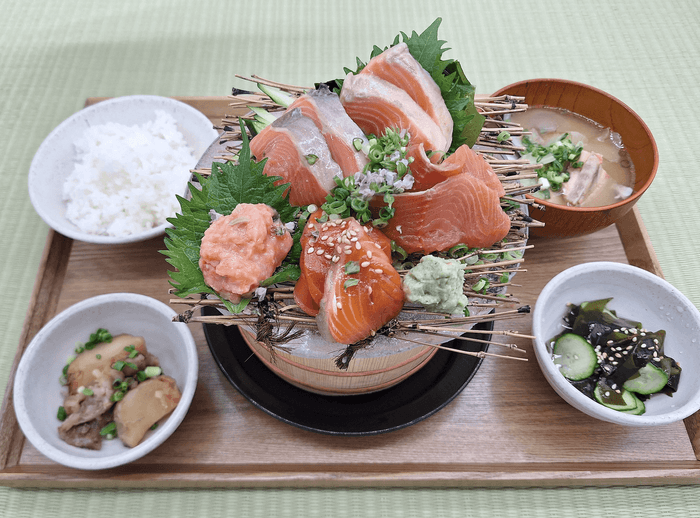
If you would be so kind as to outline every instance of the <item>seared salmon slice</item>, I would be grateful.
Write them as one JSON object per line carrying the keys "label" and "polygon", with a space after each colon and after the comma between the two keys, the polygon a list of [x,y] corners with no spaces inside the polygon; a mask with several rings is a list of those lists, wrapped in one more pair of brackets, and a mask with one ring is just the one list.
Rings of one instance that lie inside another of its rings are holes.
{"label": "seared salmon slice", "polygon": [[[324,293],[326,277],[330,268],[334,262],[338,262],[349,246],[354,246],[358,239],[359,231],[354,230],[355,236],[348,232],[348,223],[353,222],[359,224],[353,218],[330,221],[325,221],[324,212],[320,209],[310,216],[302,234],[300,242],[303,251],[300,260],[301,275],[295,286],[294,293],[295,301],[303,311],[314,317],[318,312],[319,305]],[[379,230],[369,225],[360,227],[378,251],[391,258],[391,241]]]}
{"label": "seared salmon slice", "polygon": [[439,87],[430,75],[410,53],[406,43],[402,42],[386,50],[370,60],[360,74],[371,74],[404,90],[433,120],[439,127],[447,142],[448,149],[452,141],[453,121],[444,101]]}
{"label": "seared salmon slice", "polygon": [[345,177],[350,176],[362,170],[368,161],[367,156],[356,148],[367,142],[367,138],[357,124],[350,118],[340,102],[338,95],[330,91],[326,84],[321,84],[319,88],[298,98],[289,106],[288,110],[299,108],[303,115],[313,120],[325,139],[333,159],[340,167]]}
{"label": "seared salmon slice", "polygon": [[258,161],[267,158],[263,172],[269,176],[278,176],[283,178],[278,183],[291,183],[289,198],[291,205],[304,206],[310,204],[322,204],[326,197],[335,186],[334,177],[342,177],[342,170],[332,158],[325,139],[313,121],[303,115],[301,109],[294,109],[287,112],[265,128],[250,141],[250,150]]}
{"label": "seared salmon slice", "polygon": [[[428,253],[447,250],[453,246],[462,243],[470,247],[488,247],[502,239],[508,234],[510,227],[510,219],[500,206],[499,196],[481,180],[465,173],[459,173],[424,191],[396,194],[394,204],[395,214],[381,231],[390,239],[393,240],[408,253],[419,252]],[[369,203],[375,211],[385,205],[381,198],[377,197]]]}
{"label": "seared salmon slice", "polygon": [[400,276],[391,263],[391,258],[386,255],[355,219],[347,219],[346,236],[352,236],[349,244],[343,244],[338,250],[339,260],[332,263],[325,280],[324,293],[320,303],[320,309],[316,319],[319,331],[325,339],[344,344],[352,344],[370,336],[399,314],[404,304],[404,296]]}

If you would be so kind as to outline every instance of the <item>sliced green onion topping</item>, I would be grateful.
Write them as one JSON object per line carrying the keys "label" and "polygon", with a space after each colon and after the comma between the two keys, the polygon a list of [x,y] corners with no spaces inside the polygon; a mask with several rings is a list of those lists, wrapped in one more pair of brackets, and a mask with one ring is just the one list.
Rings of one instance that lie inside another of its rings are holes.
{"label": "sliced green onion topping", "polygon": [[100,435],[102,436],[106,436],[110,435],[115,436],[116,434],[116,423],[113,421],[108,424],[100,430]]}
{"label": "sliced green onion topping", "polygon": [[318,156],[313,154],[309,154],[305,156],[305,157],[309,165],[314,165],[318,159]]}
{"label": "sliced green onion topping", "polygon": [[66,419],[68,414],[63,406],[59,406],[58,410],[57,415],[58,420],[63,421]]}
{"label": "sliced green onion topping", "polygon": [[149,366],[143,371],[148,378],[151,378],[159,375],[162,373],[162,369],[160,367],[154,366]]}
{"label": "sliced green onion topping", "polygon": [[355,278],[349,278],[351,279],[347,279],[344,283],[344,289],[347,290],[348,288],[359,284],[359,279]]}
{"label": "sliced green onion topping", "polygon": [[344,269],[345,273],[349,275],[359,273],[360,271],[360,267],[358,262],[356,261],[349,261],[345,264]]}

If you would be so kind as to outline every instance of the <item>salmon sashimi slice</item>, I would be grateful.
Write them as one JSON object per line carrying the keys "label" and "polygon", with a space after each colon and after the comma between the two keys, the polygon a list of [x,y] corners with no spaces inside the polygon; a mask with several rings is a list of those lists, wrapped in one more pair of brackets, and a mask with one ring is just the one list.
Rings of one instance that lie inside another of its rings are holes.
{"label": "salmon sashimi slice", "polygon": [[314,300],[311,296],[309,289],[307,278],[306,276],[302,274],[295,284],[294,292],[293,293],[295,302],[303,312],[310,316],[315,316],[318,314],[319,308],[318,302]]}
{"label": "salmon sashimi slice", "polygon": [[343,176],[339,166],[332,158],[326,140],[311,119],[303,115],[299,108],[288,111],[269,125],[250,141],[250,150],[257,160],[267,159],[263,172],[269,176],[278,176],[282,178],[277,184],[290,183],[289,200],[292,205],[301,206],[312,204],[323,204],[325,198],[336,185],[334,178]]}
{"label": "salmon sashimi slice", "polygon": [[413,191],[427,190],[450,177],[462,173],[466,173],[482,181],[500,197],[505,195],[504,187],[491,166],[484,158],[466,145],[459,146],[456,151],[438,164],[434,164],[427,155],[423,146],[420,145],[409,150],[409,155],[414,159],[410,166],[411,173],[414,179]]}
{"label": "salmon sashimi slice", "polygon": [[[498,195],[482,181],[468,174],[460,173],[449,178],[425,191],[403,193],[394,195],[395,214],[381,231],[390,239],[393,240],[408,253],[419,252],[428,253],[447,250],[456,244],[465,244],[469,247],[488,247],[501,240],[508,234],[510,227],[510,219],[501,207]],[[377,210],[384,205],[383,200],[377,197],[370,202],[373,209]]]}
{"label": "salmon sashimi slice", "polygon": [[371,74],[392,84],[404,90],[436,123],[441,130],[447,142],[447,147],[451,145],[453,130],[453,120],[444,101],[439,87],[430,75],[411,54],[406,43],[402,42],[386,50],[369,61],[360,74]]}
{"label": "salmon sashimi slice", "polygon": [[[359,239],[357,230],[352,231],[357,235],[348,232],[348,222],[355,219],[327,221],[323,210],[319,209],[310,216],[302,234],[300,242],[302,249],[300,260],[301,275],[295,286],[294,293],[295,301],[303,311],[312,316],[318,313],[319,305],[324,293],[326,277],[331,266],[334,262],[338,262],[348,248],[354,246]],[[391,242],[380,230],[370,226],[362,226],[362,230],[372,242],[374,247],[388,257],[391,257]]]}
{"label": "salmon sashimi slice", "polygon": [[366,134],[383,135],[386,128],[397,128],[408,131],[411,143],[416,144],[422,143],[426,149],[443,152],[448,150],[449,144],[439,127],[425,111],[402,89],[384,80],[369,74],[354,75],[350,72],[344,81],[340,96],[340,100],[348,114]]}
{"label": "salmon sashimi slice", "polygon": [[347,234],[358,238],[347,247],[343,247],[341,259],[331,265],[325,280],[324,293],[316,319],[319,332],[325,339],[343,344],[352,344],[370,336],[399,314],[404,305],[404,294],[401,283],[401,277],[391,264],[391,258],[386,255],[365,232],[362,226],[355,219],[347,219]]}
{"label": "salmon sashimi slice", "polygon": [[368,143],[364,133],[354,121],[350,118],[340,102],[338,95],[330,91],[327,85],[321,84],[317,89],[300,97],[289,106],[288,110],[299,108],[303,115],[313,120],[319,130],[323,134],[333,159],[339,166],[346,177],[363,170],[368,161],[367,156],[357,148]]}

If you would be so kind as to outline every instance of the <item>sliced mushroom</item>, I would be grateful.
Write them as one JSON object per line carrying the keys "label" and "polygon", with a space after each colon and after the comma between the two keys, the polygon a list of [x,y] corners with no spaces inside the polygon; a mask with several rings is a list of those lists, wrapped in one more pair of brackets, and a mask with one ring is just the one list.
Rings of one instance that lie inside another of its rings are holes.
{"label": "sliced mushroom", "polygon": [[113,379],[117,377],[122,377],[120,372],[111,368],[116,361],[129,361],[128,357],[131,352],[124,349],[132,345],[137,352],[147,357],[151,356],[147,351],[144,338],[123,334],[114,337],[112,341],[98,344],[95,348],[83,352],[68,366],[67,377],[70,394],[75,394],[80,386],[87,387],[105,374]]}
{"label": "sliced mushroom", "polygon": [[117,403],[114,410],[114,420],[117,426],[117,435],[128,447],[133,447],[140,443],[147,431],[156,423],[174,410],[181,398],[181,394],[174,379],[168,376],[161,375],[147,380],[141,383],[135,388],[129,391],[122,400]]}

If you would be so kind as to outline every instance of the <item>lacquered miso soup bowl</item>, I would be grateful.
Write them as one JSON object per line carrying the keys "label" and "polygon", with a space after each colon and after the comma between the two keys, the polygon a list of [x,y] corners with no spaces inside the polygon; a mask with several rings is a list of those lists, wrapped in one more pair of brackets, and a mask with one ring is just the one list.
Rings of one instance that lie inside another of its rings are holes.
{"label": "lacquered miso soup bowl", "polygon": [[635,182],[632,195],[614,204],[598,207],[578,207],[561,205],[537,198],[537,203],[543,206],[544,211],[532,206],[529,214],[535,219],[544,223],[545,227],[531,227],[531,236],[554,238],[572,237],[592,233],[613,224],[630,211],[638,200],[651,184],[658,168],[658,150],[654,139],[647,125],[632,109],[613,96],[597,88],[573,81],[542,78],[517,82],[499,89],[493,96],[508,95],[523,96],[529,107],[544,107],[561,108],[585,117],[619,134],[635,168]]}

